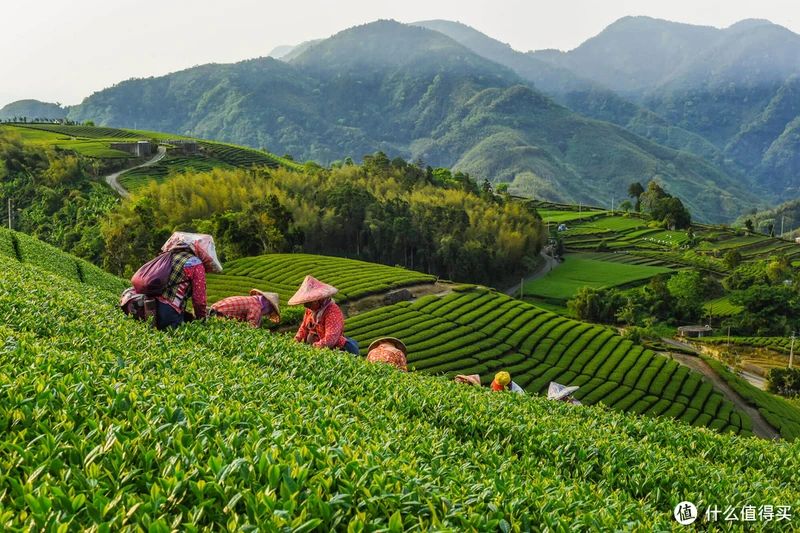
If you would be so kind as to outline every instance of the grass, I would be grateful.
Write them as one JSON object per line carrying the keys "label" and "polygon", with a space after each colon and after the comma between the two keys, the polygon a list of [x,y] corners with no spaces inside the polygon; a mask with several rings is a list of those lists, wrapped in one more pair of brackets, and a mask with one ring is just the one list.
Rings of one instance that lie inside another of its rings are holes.
{"label": "grass", "polygon": [[541,298],[548,298],[558,300],[566,300],[575,296],[580,288],[584,287],[603,288],[621,286],[636,282],[648,280],[657,274],[667,274],[674,271],[668,268],[623,264],[584,258],[580,255],[568,255],[565,261],[547,275],[525,284],[524,294]]}
{"label": "grass", "polygon": [[594,407],[575,407],[534,398],[494,394],[435,378],[398,372],[338,352],[320,351],[233,322],[194,323],[174,333],[161,333],[121,315],[115,297],[0,257],[0,383],[0,416],[8,422],[0,438],[2,520],[7,530],[233,531],[442,531],[613,530],[662,531],[672,528],[671,508],[684,499],[720,507],[741,500],[753,505],[796,504],[800,473],[797,445],[775,444],[703,431],[665,419],[634,417]]}

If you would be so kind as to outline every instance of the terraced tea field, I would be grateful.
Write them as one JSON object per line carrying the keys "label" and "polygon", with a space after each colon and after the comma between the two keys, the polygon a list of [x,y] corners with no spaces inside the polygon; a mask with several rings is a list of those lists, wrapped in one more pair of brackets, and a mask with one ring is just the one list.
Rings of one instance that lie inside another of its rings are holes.
{"label": "terraced tea field", "polygon": [[657,274],[671,274],[675,270],[658,266],[644,266],[640,264],[630,264],[585,258],[580,254],[571,254],[566,257],[565,262],[544,276],[525,284],[524,291],[525,295],[556,300],[567,300],[573,298],[578,292],[581,287],[606,288],[624,286],[639,282],[646,282]]}
{"label": "terraced tea field", "polygon": [[313,350],[287,338],[222,320],[191,324],[174,333],[159,332],[122,316],[114,296],[0,256],[0,417],[8,421],[0,439],[3,528],[8,530],[279,531],[293,532],[332,531],[608,531],[623,528],[635,531],[666,531],[674,528],[672,509],[683,499],[721,507],[742,501],[752,505],[799,505],[800,465],[798,444],[774,443],[702,431],[665,419],[634,417],[590,406],[576,407],[536,398],[491,393],[428,376],[402,373],[337,352]]}
{"label": "terraced tea field", "polygon": [[217,168],[228,170],[234,169],[234,167],[220,160],[199,156],[178,156],[174,157],[167,157],[160,162],[152,166],[136,168],[123,173],[119,179],[119,183],[129,191],[133,191],[152,182],[161,183],[169,177],[171,173],[184,173],[188,171],[201,172],[207,172]]}
{"label": "terraced tea field", "polygon": [[208,274],[208,296],[211,303],[228,296],[247,294],[252,288],[279,293],[282,306],[293,295],[307,274],[340,289],[335,299],[341,302],[412,285],[434,283],[437,277],[408,270],[341,258],[301,254],[272,254],[255,257],[244,258],[226,263],[222,274]]}
{"label": "terraced tea field", "polygon": [[[28,141],[45,142],[64,149],[73,150],[88,157],[101,158],[133,158],[129,153],[110,149],[109,144],[116,141],[155,140],[163,141],[172,139],[189,140],[196,140],[204,152],[215,162],[207,161],[205,166],[209,168],[230,166],[234,167],[249,168],[254,166],[274,168],[280,166],[292,169],[301,169],[302,165],[270,153],[234,145],[154,132],[101,127],[81,126],[66,126],[51,124],[17,124],[1,126],[19,134]],[[202,170],[203,165],[194,158],[176,158],[162,162],[160,167],[167,167],[166,171],[158,166],[152,168],[152,176],[157,181],[167,175],[171,163],[175,163],[175,170],[179,172],[187,167]],[[142,172],[132,174],[128,178],[136,186],[140,186],[144,176],[150,176],[142,173],[148,169],[138,169]]]}
{"label": "terraced tea field", "polygon": [[84,283],[118,296],[131,284],[127,281],[107,273],[90,263],[59,250],[35,238],[25,234],[0,228],[0,255],[42,269],[71,281]]}
{"label": "terraced tea field", "polygon": [[[770,349],[788,354],[790,350],[791,339],[783,337],[741,337],[733,336],[729,338],[727,337],[706,337],[702,339],[702,342],[714,345],[720,345],[727,344],[730,339],[730,344],[735,345]],[[800,349],[800,343],[796,343],[795,347],[796,351]]]}
{"label": "terraced tea field", "polygon": [[709,316],[718,317],[729,317],[734,316],[743,312],[744,308],[731,302],[730,299],[730,294],[725,296],[711,301],[704,305],[704,309]]}
{"label": "terraced tea field", "polygon": [[691,424],[744,435],[751,435],[752,423],[748,415],[739,411],[698,374],[685,367],[621,338],[605,327],[570,320],[489,290],[473,290],[444,297],[426,296],[413,303],[404,302],[350,318],[346,322],[345,333],[358,341],[364,351],[371,341],[382,336],[393,336],[401,339],[409,348],[408,368],[430,374],[480,373],[484,384],[489,383],[498,370],[507,370],[518,384],[530,393],[544,393],[550,381],[581,386],[575,397],[588,404],[602,403],[617,410],[641,414],[672,417]]}

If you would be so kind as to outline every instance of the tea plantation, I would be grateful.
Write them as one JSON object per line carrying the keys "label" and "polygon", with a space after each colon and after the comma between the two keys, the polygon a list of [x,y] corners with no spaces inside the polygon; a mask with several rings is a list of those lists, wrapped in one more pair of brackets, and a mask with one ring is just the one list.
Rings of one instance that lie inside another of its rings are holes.
{"label": "tea plantation", "polygon": [[334,298],[339,302],[384,292],[397,288],[420,284],[433,284],[437,277],[408,270],[342,258],[303,254],[271,254],[262,256],[242,258],[225,264],[223,274],[208,274],[208,289],[209,301],[213,302],[231,295],[247,294],[250,289],[255,288],[266,291],[277,292],[283,306],[299,287],[306,275],[310,275],[339,289],[339,293]]}
{"label": "tea plantation", "polygon": [[130,286],[129,282],[108,273],[88,262],[61,251],[35,238],[22,233],[0,228],[0,256],[8,257],[15,260],[38,267],[70,280],[83,283],[119,296],[124,289]]}
{"label": "tea plantation", "polygon": [[747,414],[738,410],[698,374],[679,364],[620,337],[605,327],[570,320],[500,294],[483,290],[473,290],[444,297],[426,296],[411,304],[405,302],[353,317],[346,321],[345,333],[358,341],[363,351],[372,340],[381,336],[392,336],[402,339],[409,349],[408,368],[432,374],[480,373],[486,385],[499,369],[510,372],[515,382],[531,393],[545,392],[551,381],[582,387],[574,395],[586,404],[602,403],[617,410],[646,415],[671,417],[696,426],[707,426],[716,430],[744,435],[752,435],[752,422]]}
{"label": "tea plantation", "polygon": [[[592,406],[574,407],[537,398],[491,393],[430,376],[402,373],[337,352],[318,351],[294,343],[288,338],[222,320],[191,324],[175,332],[161,333],[121,315],[115,295],[0,255],[0,521],[6,531],[250,531],[287,532],[334,531],[665,531],[673,528],[672,510],[680,500],[694,501],[702,512],[708,505],[800,505],[800,444],[773,443],[697,429],[662,418],[636,417]],[[453,297],[397,309],[448,321],[449,312],[470,305]],[[786,530],[786,522],[753,523],[753,530]],[[475,316],[470,327],[485,328],[491,320]],[[491,295],[464,293],[478,311],[477,300]],[[633,385],[653,373],[644,369]],[[518,315],[531,311],[524,304]]]}
{"label": "tea plantation", "polygon": [[117,159],[132,158],[131,153],[110,149],[110,142],[133,142],[139,140],[196,140],[201,149],[201,154],[190,158],[182,157],[164,160],[161,164],[150,168],[139,169],[126,179],[133,185],[138,187],[147,182],[146,177],[150,176],[158,181],[167,176],[169,168],[173,168],[177,172],[182,172],[189,168],[200,170],[219,167],[224,168],[276,167],[281,166],[292,169],[301,169],[302,165],[267,152],[234,145],[154,132],[113,128],[84,126],[72,126],[52,124],[17,124],[1,126],[18,134],[25,140],[31,142],[47,143],[65,150],[73,150],[88,157]]}

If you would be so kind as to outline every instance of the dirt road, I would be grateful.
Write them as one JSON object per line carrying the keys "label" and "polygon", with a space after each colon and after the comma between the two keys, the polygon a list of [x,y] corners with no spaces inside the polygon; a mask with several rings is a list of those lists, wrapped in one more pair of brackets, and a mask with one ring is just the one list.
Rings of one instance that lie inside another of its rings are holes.
{"label": "dirt road", "polygon": [[[533,275],[523,280],[522,285],[528,282],[539,278],[545,275],[560,264],[558,261],[543,252],[540,254],[545,260],[545,264],[540,267]],[[505,291],[506,296],[518,297],[520,292],[520,284],[517,284]]]}
{"label": "dirt road", "polygon": [[[696,355],[673,353],[672,356],[675,361],[689,368],[702,374],[723,394],[724,398],[734,403],[737,409],[745,412],[750,416],[753,426],[753,435],[768,440],[774,440],[779,438],[777,431],[770,425],[766,421],[756,408],[749,404],[722,378],[702,359]],[[671,345],[693,350],[692,346],[669,339],[663,338],[664,342]]]}
{"label": "dirt road", "polygon": [[140,168],[154,165],[163,159],[166,154],[166,147],[160,146],[155,156],[144,164],[111,174],[105,177],[107,183],[124,197],[129,197],[130,193],[125,188],[119,184],[118,180],[119,176],[126,172],[135,168]]}

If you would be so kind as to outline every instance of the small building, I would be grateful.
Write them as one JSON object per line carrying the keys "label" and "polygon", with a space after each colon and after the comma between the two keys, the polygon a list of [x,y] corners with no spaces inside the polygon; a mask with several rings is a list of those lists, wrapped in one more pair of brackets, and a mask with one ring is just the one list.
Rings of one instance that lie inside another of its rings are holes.
{"label": "small building", "polygon": [[198,153],[199,149],[198,141],[188,140],[174,140],[170,139],[170,140],[161,141],[161,143],[174,146],[182,150],[185,154],[190,155]]}
{"label": "small building", "polygon": [[138,157],[149,157],[152,152],[151,143],[146,140],[141,140],[137,142],[115,142],[110,144],[110,148],[130,153]]}
{"label": "small building", "polygon": [[678,328],[678,332],[681,337],[704,337],[711,336],[714,330],[708,325],[703,326],[682,326]]}

